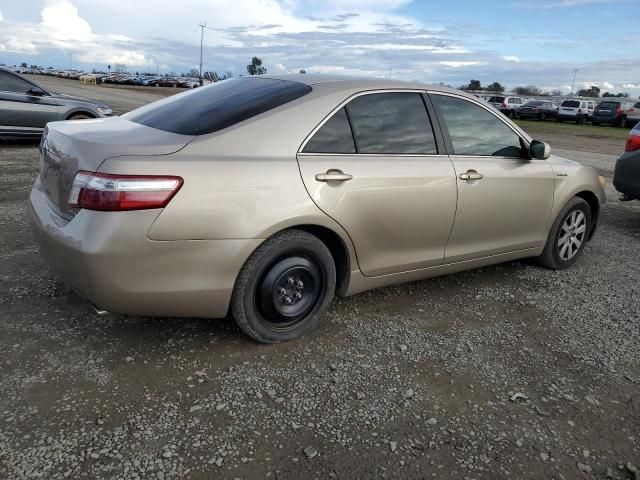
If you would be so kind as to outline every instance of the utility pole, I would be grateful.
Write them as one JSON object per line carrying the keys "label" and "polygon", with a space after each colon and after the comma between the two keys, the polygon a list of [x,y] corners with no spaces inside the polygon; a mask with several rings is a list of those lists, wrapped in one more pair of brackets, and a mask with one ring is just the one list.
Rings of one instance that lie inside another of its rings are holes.
{"label": "utility pole", "polygon": [[204,30],[206,27],[206,23],[204,20],[199,26],[201,29],[201,34],[200,53],[200,57],[199,78],[199,83],[201,87],[203,84],[202,68],[203,60],[203,40]]}
{"label": "utility pole", "polygon": [[578,69],[574,69],[574,75],[572,85],[571,92],[570,96],[572,96],[574,91],[575,83],[576,76]]}
{"label": "utility pole", "polygon": [[391,79],[392,72],[392,68],[390,65],[389,70],[389,79]]}

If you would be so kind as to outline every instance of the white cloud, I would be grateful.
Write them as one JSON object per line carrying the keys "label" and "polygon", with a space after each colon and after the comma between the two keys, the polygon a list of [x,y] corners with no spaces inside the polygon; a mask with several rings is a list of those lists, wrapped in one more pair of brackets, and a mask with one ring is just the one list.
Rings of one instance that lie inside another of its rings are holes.
{"label": "white cloud", "polygon": [[4,20],[1,10],[0,13],[0,22]]}
{"label": "white cloud", "polygon": [[41,13],[43,28],[47,30],[52,38],[59,40],[66,41],[72,40],[75,41],[84,41],[89,40],[92,36],[92,32],[88,22],[78,15],[78,9],[68,1],[64,0],[58,3],[44,7]]}
{"label": "white cloud", "polygon": [[32,54],[36,52],[36,47],[30,40],[21,38],[16,36],[9,36],[7,42],[4,44],[7,50],[12,52],[28,54]]}
{"label": "white cloud", "polygon": [[474,66],[486,64],[486,62],[474,61],[440,61],[439,64],[450,67],[455,68]]}
{"label": "white cloud", "polygon": [[520,61],[519,57],[511,55],[507,56],[503,56],[502,58],[506,61],[511,62],[516,62],[516,63],[520,62]]}
{"label": "white cloud", "polygon": [[626,83],[622,85],[623,88],[628,89],[640,89],[640,83],[636,84],[630,83]]}

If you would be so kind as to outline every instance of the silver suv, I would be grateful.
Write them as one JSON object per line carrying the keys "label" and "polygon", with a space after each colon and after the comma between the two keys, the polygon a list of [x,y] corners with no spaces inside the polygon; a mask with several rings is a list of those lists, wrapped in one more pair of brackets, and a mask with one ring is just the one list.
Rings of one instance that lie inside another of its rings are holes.
{"label": "silver suv", "polygon": [[574,121],[578,124],[582,124],[588,121],[592,120],[594,109],[596,105],[596,102],[591,100],[575,99],[569,99],[562,102],[559,109],[557,117],[559,122],[570,121]]}
{"label": "silver suv", "polygon": [[0,67],[0,138],[38,138],[42,135],[45,125],[50,121],[104,117],[112,115],[112,109],[107,105],[81,98],[49,92],[18,74]]}
{"label": "silver suv", "polygon": [[488,101],[492,106],[499,110],[504,114],[511,118],[515,118],[517,113],[521,106],[528,102],[527,100],[521,97],[515,96],[492,96]]}

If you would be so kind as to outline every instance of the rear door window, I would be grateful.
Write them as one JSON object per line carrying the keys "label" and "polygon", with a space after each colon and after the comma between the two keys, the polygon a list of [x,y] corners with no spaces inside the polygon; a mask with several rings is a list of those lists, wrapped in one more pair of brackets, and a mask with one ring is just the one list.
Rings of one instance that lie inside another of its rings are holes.
{"label": "rear door window", "polygon": [[303,152],[308,153],[325,153],[348,154],[356,153],[355,145],[351,129],[345,108],[342,108],[332,116],[313,136],[304,147]]}
{"label": "rear door window", "polygon": [[489,99],[489,103],[501,103],[504,101],[504,97],[503,97],[494,96]]}
{"label": "rear door window", "polygon": [[421,94],[410,92],[390,92],[385,93],[368,94],[357,97],[347,104],[346,108],[354,134],[357,152],[363,154],[438,154],[432,126]]}
{"label": "rear door window", "polygon": [[208,86],[199,88],[152,103],[123,115],[128,120],[153,128],[183,135],[200,135],[212,133],[234,125],[299,98],[312,91],[311,86],[298,82],[265,78],[245,78],[223,80]]}

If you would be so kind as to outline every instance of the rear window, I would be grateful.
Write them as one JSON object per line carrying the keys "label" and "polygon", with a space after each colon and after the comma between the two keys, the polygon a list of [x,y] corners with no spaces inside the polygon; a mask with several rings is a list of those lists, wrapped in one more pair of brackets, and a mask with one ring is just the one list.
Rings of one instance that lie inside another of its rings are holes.
{"label": "rear window", "polygon": [[640,102],[638,102],[634,104],[634,108],[640,108]]}
{"label": "rear window", "polygon": [[145,106],[123,115],[128,120],[153,128],[169,132],[186,135],[201,135],[215,132],[236,124],[301,97],[312,91],[310,86],[297,82],[265,78],[240,78],[221,81],[209,86],[195,89]]}
{"label": "rear window", "polygon": [[540,101],[531,101],[525,104],[527,106],[546,106],[548,105],[544,102]]}
{"label": "rear window", "polygon": [[579,101],[569,100],[565,100],[567,101],[563,101],[561,105],[562,107],[577,108],[579,107],[580,103]]}
{"label": "rear window", "polygon": [[489,98],[489,103],[501,103],[503,102],[505,97],[501,97],[496,96]]}
{"label": "rear window", "polygon": [[617,109],[617,108],[619,104],[618,102],[602,102],[598,104],[597,108],[600,109]]}

